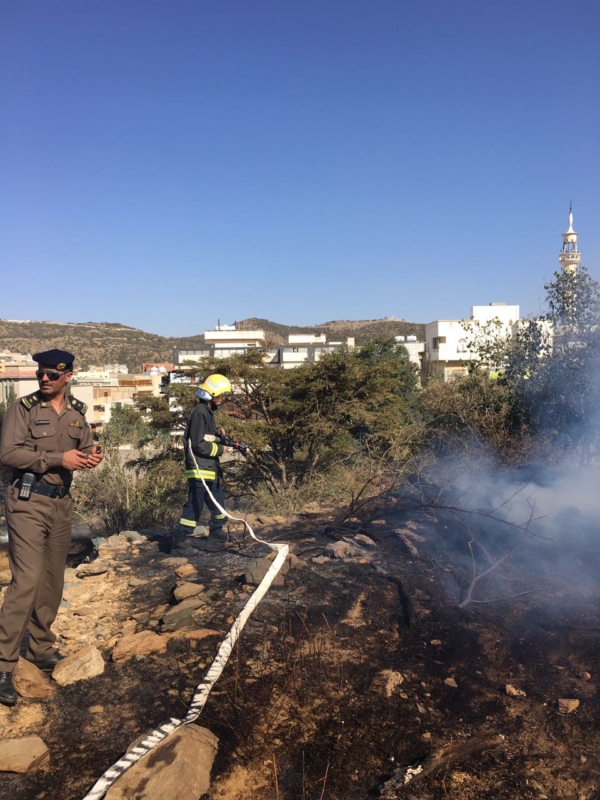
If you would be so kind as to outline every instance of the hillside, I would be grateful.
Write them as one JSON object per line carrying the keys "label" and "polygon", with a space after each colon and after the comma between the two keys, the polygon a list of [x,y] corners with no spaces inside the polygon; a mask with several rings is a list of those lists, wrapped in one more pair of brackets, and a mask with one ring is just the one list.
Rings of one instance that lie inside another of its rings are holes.
{"label": "hillside", "polygon": [[0,350],[23,353],[33,353],[56,347],[60,347],[76,354],[76,364],[79,369],[84,369],[91,365],[101,365],[111,363],[124,363],[132,370],[139,370],[142,361],[171,361],[173,347],[195,347],[203,341],[203,335],[188,337],[164,337],[116,323],[91,322],[83,323],[35,322],[12,322],[0,319]]}
{"label": "hillside", "polygon": [[346,337],[355,337],[358,345],[379,336],[417,335],[420,340],[424,339],[425,324],[390,318],[371,320],[352,320],[330,321],[314,326],[289,326],[258,318],[250,318],[237,323],[239,328],[247,330],[257,328],[269,333],[275,343],[281,343],[287,340],[289,334],[311,333],[316,334],[326,333],[329,339],[342,339]]}
{"label": "hillside", "polygon": [[[124,363],[133,371],[139,370],[142,361],[171,361],[173,347],[192,348],[203,343],[203,334],[187,337],[164,337],[117,323],[96,322],[74,323],[0,320],[0,350],[23,353],[33,353],[57,347],[72,351],[76,356],[78,369],[84,369],[92,365],[101,365],[111,363]],[[359,344],[377,336],[406,335],[414,334],[423,337],[425,327],[421,324],[389,319],[353,321],[335,321],[316,326],[288,326],[264,319],[250,318],[237,323],[239,328],[245,330],[256,328],[266,331],[270,345],[285,342],[290,333],[326,333],[329,338],[341,339],[347,336],[355,336]]]}

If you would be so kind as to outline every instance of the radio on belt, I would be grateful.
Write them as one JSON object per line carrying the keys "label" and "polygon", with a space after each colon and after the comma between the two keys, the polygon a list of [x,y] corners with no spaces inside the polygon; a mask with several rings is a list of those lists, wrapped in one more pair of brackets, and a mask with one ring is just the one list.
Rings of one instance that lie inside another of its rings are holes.
{"label": "radio on belt", "polygon": [[19,499],[24,499],[26,500],[30,498],[32,487],[35,481],[35,476],[32,472],[27,472],[22,476],[19,494]]}

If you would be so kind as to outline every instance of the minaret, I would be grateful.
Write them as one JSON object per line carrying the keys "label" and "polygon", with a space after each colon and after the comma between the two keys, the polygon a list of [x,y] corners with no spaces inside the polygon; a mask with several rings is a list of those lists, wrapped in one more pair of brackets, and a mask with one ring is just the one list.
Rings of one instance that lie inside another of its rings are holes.
{"label": "minaret", "polygon": [[578,233],[573,228],[573,221],[572,204],[571,202],[568,220],[569,224],[568,231],[562,234],[563,244],[559,259],[563,273],[576,273],[581,257],[577,244]]}

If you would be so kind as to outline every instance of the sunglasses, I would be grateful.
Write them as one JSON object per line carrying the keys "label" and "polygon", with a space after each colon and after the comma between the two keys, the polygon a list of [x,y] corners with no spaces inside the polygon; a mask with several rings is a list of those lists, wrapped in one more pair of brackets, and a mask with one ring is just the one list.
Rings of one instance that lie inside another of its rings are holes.
{"label": "sunglasses", "polygon": [[41,380],[45,375],[50,381],[54,382],[58,380],[67,373],[63,372],[59,372],[51,370],[37,370],[35,374],[38,380]]}

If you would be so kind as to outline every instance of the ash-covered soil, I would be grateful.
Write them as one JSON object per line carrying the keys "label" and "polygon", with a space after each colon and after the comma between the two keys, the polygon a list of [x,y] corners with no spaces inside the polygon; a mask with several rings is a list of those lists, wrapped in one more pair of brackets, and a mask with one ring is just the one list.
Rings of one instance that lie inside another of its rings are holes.
{"label": "ash-covered soil", "polygon": [[[600,673],[600,586],[592,557],[581,561],[581,580],[566,581],[546,566],[536,570],[523,556],[524,548],[477,584],[471,604],[458,608],[471,576],[467,536],[455,519],[437,512],[412,511],[391,499],[372,515],[339,527],[319,515],[263,526],[258,532],[270,540],[287,541],[301,561],[288,570],[283,587],[273,587],[251,618],[199,721],[220,737],[209,800],[364,800],[381,795],[381,787],[394,776],[399,796],[415,800],[549,798],[588,800],[600,799],[600,704],[596,687]],[[21,700],[15,710],[0,709],[1,738],[38,733],[52,751],[48,764],[30,775],[0,775],[0,797],[15,800],[42,798],[79,799],[135,738],[173,717],[182,717],[221,640],[252,590],[241,579],[250,558],[269,552],[261,545],[210,554],[185,555],[198,572],[187,579],[201,583],[213,594],[193,625],[217,632],[202,639],[192,638],[193,629],[168,634],[167,652],[112,663],[110,653],[120,633],[155,628],[178,580],[173,567],[165,566],[160,539],[151,537],[111,556],[108,574],[79,580],[69,571],[64,606],[57,621],[61,651],[68,653],[95,643],[107,661],[104,675],[59,689],[53,701]],[[431,775],[402,786],[404,773],[443,746],[459,751],[465,743],[502,734],[501,746],[444,764]],[[362,550],[354,557],[328,558],[326,547],[337,540],[356,543]],[[579,708],[566,716],[558,713],[559,698],[579,699]],[[508,683],[525,692],[525,697],[506,694]],[[397,673],[395,686],[385,684],[391,673]]]}

